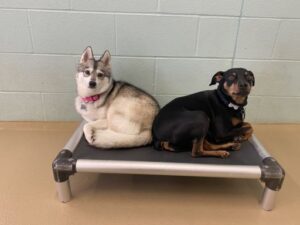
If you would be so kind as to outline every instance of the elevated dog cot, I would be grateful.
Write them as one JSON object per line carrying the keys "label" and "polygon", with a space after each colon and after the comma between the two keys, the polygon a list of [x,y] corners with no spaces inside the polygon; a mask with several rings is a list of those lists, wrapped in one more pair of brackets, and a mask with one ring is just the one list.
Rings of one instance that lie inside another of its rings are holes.
{"label": "elevated dog cot", "polygon": [[52,166],[58,197],[61,202],[67,202],[71,200],[71,190],[69,180],[69,176],[79,172],[107,173],[126,174],[161,175],[176,176],[211,177],[222,178],[233,178],[260,179],[265,185],[261,201],[263,209],[268,210],[272,210],[275,204],[275,198],[276,194],[281,188],[284,178],[284,170],[260,143],[255,136],[243,144],[241,150],[232,152],[230,156],[225,159],[209,157],[192,158],[190,152],[185,152],[175,153],[155,150],[150,146],[136,148],[117,150],[105,150],[97,149],[89,145],[85,139],[83,133],[83,126],[85,122],[82,122],[73,134],[63,149],[54,160]]}

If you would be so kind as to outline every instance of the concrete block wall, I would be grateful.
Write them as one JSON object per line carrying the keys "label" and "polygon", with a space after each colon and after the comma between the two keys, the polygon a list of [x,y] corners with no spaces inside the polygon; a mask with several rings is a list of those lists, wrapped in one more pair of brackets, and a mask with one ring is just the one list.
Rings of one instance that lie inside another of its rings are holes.
{"label": "concrete block wall", "polygon": [[76,93],[74,76],[79,57],[86,46],[91,45],[98,56],[107,48],[113,56],[113,71],[115,78],[125,80],[143,88],[155,96],[162,105],[176,97],[207,89],[212,75],[217,71],[239,66],[252,70],[256,76],[256,85],[247,105],[247,120],[254,122],[300,122],[300,12],[300,1],[296,0],[124,0],[0,0],[0,120],[35,120],[39,121],[68,120],[78,120],[73,104]]}

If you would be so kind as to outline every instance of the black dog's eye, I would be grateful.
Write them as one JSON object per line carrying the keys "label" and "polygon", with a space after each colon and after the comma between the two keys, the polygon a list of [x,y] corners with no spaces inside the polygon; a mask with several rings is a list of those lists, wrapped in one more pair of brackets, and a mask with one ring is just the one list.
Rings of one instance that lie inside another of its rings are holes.
{"label": "black dog's eye", "polygon": [[87,77],[88,76],[90,75],[90,71],[89,70],[85,70],[84,73]]}
{"label": "black dog's eye", "polygon": [[254,80],[253,76],[252,76],[248,74],[245,76],[245,77],[247,81],[248,82],[252,85],[254,85]]}
{"label": "black dog's eye", "polygon": [[245,76],[247,81],[253,81],[253,77],[251,75],[247,75]]}

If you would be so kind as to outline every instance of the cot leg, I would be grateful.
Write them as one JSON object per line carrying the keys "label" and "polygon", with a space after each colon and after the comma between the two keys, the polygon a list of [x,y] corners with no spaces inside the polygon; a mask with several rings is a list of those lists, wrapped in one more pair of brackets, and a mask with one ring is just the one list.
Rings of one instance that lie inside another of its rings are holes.
{"label": "cot leg", "polygon": [[261,179],[265,184],[265,189],[264,189],[262,197],[261,202],[263,209],[269,211],[273,209],[275,205],[275,200],[277,192],[280,190],[284,180],[285,175],[285,171],[275,159],[271,157],[267,157],[263,159],[263,161],[261,167],[262,172]]}
{"label": "cot leg", "polygon": [[60,202],[65,202],[63,203],[70,201],[72,197],[72,195],[70,185],[69,179],[63,182],[55,182],[57,194],[58,194],[58,198]]}
{"label": "cot leg", "polygon": [[267,211],[271,211],[274,207],[275,205],[276,195],[278,191],[275,191],[267,187],[265,187],[262,195],[261,202],[262,208]]}
{"label": "cot leg", "polygon": [[69,179],[69,176],[73,175],[76,171],[76,160],[72,158],[73,155],[71,151],[67,150],[62,150],[57,156],[53,162],[52,165],[53,173],[56,186],[56,190],[58,194],[58,197],[61,202],[67,202],[71,200],[71,191]]}

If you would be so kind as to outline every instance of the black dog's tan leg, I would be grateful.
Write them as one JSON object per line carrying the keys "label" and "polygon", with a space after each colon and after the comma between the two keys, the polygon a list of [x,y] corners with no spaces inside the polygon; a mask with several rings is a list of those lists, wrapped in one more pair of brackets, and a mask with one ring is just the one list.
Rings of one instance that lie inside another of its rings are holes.
{"label": "black dog's tan leg", "polygon": [[164,150],[171,151],[175,151],[175,149],[171,147],[169,142],[165,141],[161,141],[163,142],[160,142],[161,148]]}
{"label": "black dog's tan leg", "polygon": [[204,144],[204,140],[203,138],[199,140],[194,140],[193,142],[192,155],[193,157],[206,156],[211,156],[225,158],[229,156],[231,154],[227,151],[223,150],[211,150],[205,149]]}
{"label": "black dog's tan leg", "polygon": [[234,143],[236,143],[236,145],[231,148],[234,150],[240,150],[241,146],[241,143],[248,140],[252,135],[253,133],[253,129],[250,123],[245,122],[241,127],[236,130],[237,135],[234,138]]}
{"label": "black dog's tan leg", "polygon": [[230,142],[222,144],[214,144],[210,143],[206,140],[204,140],[204,149],[209,150],[207,151],[216,150],[221,150],[226,149],[235,148],[238,143],[232,142]]}
{"label": "black dog's tan leg", "polygon": [[253,133],[253,129],[250,123],[247,123],[245,122],[242,127],[245,131],[243,135],[243,141],[245,141],[249,139],[252,135]]}
{"label": "black dog's tan leg", "polygon": [[199,139],[195,139],[193,140],[192,153],[192,157],[195,157],[203,155],[201,154],[201,150],[203,149],[203,139],[197,140]]}
{"label": "black dog's tan leg", "polygon": [[246,141],[251,137],[253,133],[253,129],[250,123],[244,122],[246,123],[243,123],[242,127],[241,127],[237,130],[237,134],[238,133],[240,134],[235,137],[235,142],[239,142],[240,143]]}
{"label": "black dog's tan leg", "polygon": [[204,150],[202,153],[202,156],[212,156],[217,157],[226,158],[231,154],[228,151],[224,150],[208,151]]}

